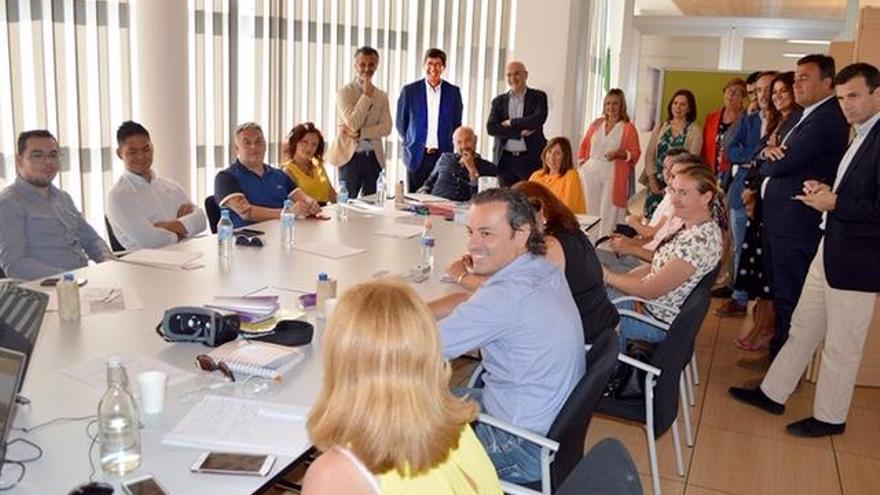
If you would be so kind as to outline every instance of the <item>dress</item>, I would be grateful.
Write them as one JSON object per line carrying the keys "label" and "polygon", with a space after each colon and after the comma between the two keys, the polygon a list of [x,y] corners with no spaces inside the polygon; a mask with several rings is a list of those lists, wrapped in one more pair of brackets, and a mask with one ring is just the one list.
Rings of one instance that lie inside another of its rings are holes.
{"label": "dress", "polygon": [[283,167],[284,172],[291,176],[302,191],[306,194],[322,204],[330,202],[331,198],[331,185],[322,162],[314,158],[312,160],[312,173],[309,174],[305,172],[290,159],[284,162]]}
{"label": "dress", "polygon": [[666,185],[664,175],[664,158],[666,153],[669,149],[685,147],[687,136],[691,128],[689,123],[678,136],[673,136],[671,125],[664,131],[658,140],[655,167],[657,180],[661,190],[660,194],[653,194],[649,189],[646,196],[645,209],[645,217],[650,218],[657,206],[663,198]]}
{"label": "dress", "polygon": [[574,167],[561,176],[550,173],[545,173],[543,168],[531,174],[530,181],[539,183],[545,186],[553,192],[555,196],[559,199],[575,214],[582,214],[586,213],[586,204],[579,176]]}

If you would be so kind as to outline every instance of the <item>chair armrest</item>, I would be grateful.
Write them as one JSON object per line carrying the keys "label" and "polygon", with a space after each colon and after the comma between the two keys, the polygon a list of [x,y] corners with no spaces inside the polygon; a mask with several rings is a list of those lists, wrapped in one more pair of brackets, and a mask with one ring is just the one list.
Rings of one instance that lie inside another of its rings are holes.
{"label": "chair armrest", "polygon": [[559,443],[527,430],[515,426],[485,413],[481,413],[477,419],[477,421],[487,424],[517,436],[551,450],[555,452],[559,450]]}
{"label": "chair armrest", "polygon": [[541,492],[536,491],[513,483],[501,480],[501,486],[503,493],[510,495],[542,495]]}
{"label": "chair armrest", "polygon": [[642,314],[631,310],[623,309],[618,309],[618,312],[621,317],[625,316],[648,324],[655,327],[667,333],[669,329],[669,325],[648,315]]}
{"label": "chair armrest", "polygon": [[480,377],[484,369],[484,368],[481,362],[478,362],[471,374],[466,385],[467,388],[476,388],[475,386],[477,381]]}
{"label": "chair armrest", "polygon": [[656,376],[660,376],[661,370],[649,364],[643,362],[639,360],[619,352],[618,356],[618,360],[639,369]]}
{"label": "chair armrest", "polygon": [[677,313],[680,309],[666,305],[660,304],[650,300],[636,296],[624,296],[613,299],[611,302],[616,306],[620,303],[623,302],[633,301],[645,303],[649,303],[653,306],[658,308]]}

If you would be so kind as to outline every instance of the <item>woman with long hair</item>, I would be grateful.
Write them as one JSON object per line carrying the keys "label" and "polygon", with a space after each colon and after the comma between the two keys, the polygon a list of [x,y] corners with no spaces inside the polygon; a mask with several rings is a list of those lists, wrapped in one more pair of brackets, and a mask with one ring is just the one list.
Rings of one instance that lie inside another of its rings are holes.
{"label": "woman with long hair", "polygon": [[630,120],[627,110],[625,96],[621,89],[615,88],[609,91],[604,100],[603,107],[603,115],[592,122],[582,140],[578,152],[579,171],[586,191],[587,212],[600,217],[597,238],[611,235],[616,225],[622,221],[629,197],[629,177],[640,157],[641,153],[637,130]]}
{"label": "woman with long hair", "polygon": [[666,185],[664,180],[663,159],[667,150],[674,148],[684,148],[698,157],[701,153],[703,142],[703,133],[701,127],[695,123],[697,115],[696,101],[692,92],[686,89],[680,89],[674,93],[667,106],[667,120],[655,127],[646,149],[644,174],[639,181],[648,188],[645,204],[645,217],[650,219],[656,207],[662,199]]}
{"label": "woman with long hair", "polygon": [[478,406],[473,400],[457,398],[449,390],[450,366],[442,356],[440,339],[434,319],[427,306],[411,287],[402,282],[385,279],[357,285],[343,294],[328,321],[323,340],[323,387],[308,419],[308,431],[313,444],[323,452],[306,473],[303,485],[303,495],[320,494],[500,494],[501,490],[494,466],[469,425],[478,415]]}
{"label": "woman with long hair", "polygon": [[323,162],[323,155],[325,144],[322,134],[311,121],[295,126],[288,134],[285,147],[287,159],[283,164],[282,168],[294,181],[300,189],[322,205],[336,200],[336,193],[329,180]]}
{"label": "woman with long hair", "polygon": [[535,171],[528,180],[539,183],[550,189],[574,214],[581,214],[586,213],[586,203],[579,176],[574,167],[573,156],[570,141],[564,137],[554,137],[547,144],[542,153],[542,169]]}

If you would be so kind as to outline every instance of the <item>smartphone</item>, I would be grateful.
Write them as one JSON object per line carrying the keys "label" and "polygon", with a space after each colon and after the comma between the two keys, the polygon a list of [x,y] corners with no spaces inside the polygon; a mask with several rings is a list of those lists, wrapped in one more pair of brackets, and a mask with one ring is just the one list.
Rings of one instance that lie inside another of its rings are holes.
{"label": "smartphone", "polygon": [[[62,279],[58,278],[46,278],[40,282],[40,285],[44,287],[53,287]],[[80,287],[85,285],[87,283],[87,279],[83,277],[79,277],[81,278],[77,278],[77,283]]]}
{"label": "smartphone", "polygon": [[145,475],[123,481],[122,485],[125,492],[129,495],[168,495],[168,491],[164,489],[152,475]]}
{"label": "smartphone", "polygon": [[234,453],[210,452],[205,452],[198,457],[196,461],[191,467],[191,471],[205,473],[232,474],[237,474],[259,476],[266,476],[271,469],[275,461],[275,456],[269,455],[257,455]]}
{"label": "smartphone", "polygon": [[247,228],[241,228],[234,231],[235,235],[244,235],[248,237],[254,237],[258,236],[265,235],[265,232],[259,230]]}

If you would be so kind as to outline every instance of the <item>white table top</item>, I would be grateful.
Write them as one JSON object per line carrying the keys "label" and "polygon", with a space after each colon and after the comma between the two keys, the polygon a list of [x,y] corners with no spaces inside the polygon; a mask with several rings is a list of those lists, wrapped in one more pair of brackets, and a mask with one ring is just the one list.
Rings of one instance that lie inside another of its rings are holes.
{"label": "white table top", "polygon": [[[56,312],[47,312],[22,392],[33,404],[19,408],[15,427],[29,427],[54,418],[95,415],[101,393],[62,373],[62,369],[113,353],[140,354],[193,371],[194,357],[208,349],[200,344],[166,343],[153,331],[167,308],[184,305],[201,305],[217,295],[244,295],[268,286],[280,288],[285,303],[292,308],[299,293],[290,290],[314,291],[317,274],[325,271],[338,280],[340,293],[347,287],[371,279],[377,271],[405,272],[419,262],[419,238],[399,239],[374,235],[375,230],[395,222],[418,222],[415,218],[392,218],[351,213],[346,221],[297,220],[295,244],[313,241],[337,242],[366,249],[364,253],[335,260],[299,251],[286,252],[281,248],[277,220],[252,227],[265,231],[263,249],[236,246],[232,263],[224,267],[217,259],[216,237],[209,235],[167,248],[202,252],[204,267],[189,271],[166,270],[111,261],[76,271],[93,287],[113,287],[136,292],[144,309],[86,315],[77,323],[61,323]],[[251,493],[267,482],[269,478],[196,474],[188,470],[201,450],[161,445],[162,434],[174,427],[194,403],[182,403],[177,395],[205,381],[203,377],[167,390],[165,411],[158,416],[143,416],[141,467],[125,478],[151,473],[172,493]],[[43,458],[27,465],[26,476],[11,493],[61,494],[88,480],[90,469],[87,453],[91,442],[85,433],[86,421],[53,424],[30,434],[12,431],[10,438],[22,436],[43,447]],[[312,344],[305,347],[307,358],[284,377],[283,383],[261,400],[306,406],[313,404],[321,386],[320,340],[324,323],[309,315],[317,330]],[[440,281],[444,267],[464,252],[466,244],[465,227],[434,217],[435,268],[429,280],[413,286],[426,301],[456,290],[458,286]],[[106,477],[100,471],[97,445],[93,453],[98,480],[111,481],[118,489],[120,480]],[[13,459],[31,454],[29,448],[15,443],[7,454]],[[292,462],[296,457],[280,457],[270,473],[270,478]],[[2,479],[7,480],[17,468],[7,468]]]}

